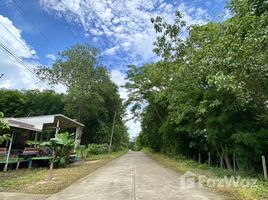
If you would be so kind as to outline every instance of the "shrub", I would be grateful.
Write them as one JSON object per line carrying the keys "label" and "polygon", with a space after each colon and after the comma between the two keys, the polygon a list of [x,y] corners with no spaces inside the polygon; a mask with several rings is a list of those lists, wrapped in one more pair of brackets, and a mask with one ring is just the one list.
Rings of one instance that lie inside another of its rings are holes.
{"label": "shrub", "polygon": [[107,153],[109,152],[109,145],[107,144],[89,144],[87,150],[88,148],[88,153],[91,154],[95,155]]}

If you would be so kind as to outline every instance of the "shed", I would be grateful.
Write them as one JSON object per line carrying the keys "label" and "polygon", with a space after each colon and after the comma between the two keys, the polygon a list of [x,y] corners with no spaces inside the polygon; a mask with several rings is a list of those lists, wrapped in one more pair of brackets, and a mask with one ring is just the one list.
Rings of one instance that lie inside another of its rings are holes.
{"label": "shed", "polygon": [[30,132],[34,132],[35,133],[35,137],[36,139],[38,133],[42,134],[42,130],[43,131],[49,128],[55,128],[55,133],[59,132],[62,127],[62,129],[69,128],[74,128],[76,129],[75,134],[75,147],[78,147],[80,145],[82,133],[82,128],[85,126],[73,119],[68,118],[68,117],[61,114],[53,114],[55,115],[50,115],[34,116],[30,117],[10,118],[4,118],[5,121],[9,124],[11,132],[12,132],[11,139],[9,143],[6,160],[4,170],[7,170],[7,167],[9,162],[9,158],[14,138],[14,134],[19,130],[26,130]]}

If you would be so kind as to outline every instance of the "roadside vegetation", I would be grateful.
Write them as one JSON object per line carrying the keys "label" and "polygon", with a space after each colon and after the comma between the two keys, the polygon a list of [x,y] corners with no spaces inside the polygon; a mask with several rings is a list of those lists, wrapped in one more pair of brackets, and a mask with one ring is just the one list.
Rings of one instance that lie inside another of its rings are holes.
{"label": "roadside vegetation", "polygon": [[[182,156],[176,156],[172,155],[170,156],[159,153],[154,153],[148,149],[143,149],[145,153],[163,165],[181,174],[182,175],[187,172],[191,173],[195,176],[205,176],[202,183],[205,187],[209,187],[209,188],[228,196],[228,199],[233,200],[251,200],[268,199],[268,182],[261,177],[253,177],[244,173],[243,171],[234,172],[230,170],[225,169],[221,169],[217,167],[213,166],[209,166],[203,163],[203,164],[193,160],[190,160]],[[253,178],[257,180],[256,184],[251,187],[231,187],[233,186],[227,187],[211,187],[209,180],[214,179],[214,180],[219,178],[224,179],[224,177],[232,177],[232,176],[237,178],[239,177],[242,179],[251,179]]]}
{"label": "roadside vegetation", "polygon": [[[230,16],[217,22],[210,22],[200,25],[187,25],[179,11],[175,15],[175,22],[170,24],[160,17],[152,18],[152,23],[158,36],[155,42],[154,52],[161,57],[160,61],[140,66],[130,65],[127,74],[128,81],[125,86],[130,94],[127,104],[132,106],[132,111],[135,117],[141,119],[142,130],[135,142],[134,149],[149,148],[156,152],[153,156],[158,159],[182,172],[189,170],[204,173],[208,173],[213,176],[235,175],[242,175],[246,177],[255,177],[259,180],[256,188],[246,188],[232,189],[231,193],[239,199],[267,199],[267,183],[262,180],[263,174],[262,156],[268,157],[268,109],[267,104],[268,92],[268,2],[263,0],[230,0],[227,6]],[[160,154],[169,156],[175,160],[160,156]]]}
{"label": "roadside vegetation", "polygon": [[52,194],[58,192],[72,184],[76,181],[84,177],[93,172],[104,165],[126,153],[126,151],[117,151],[119,152],[106,153],[95,155],[88,156],[85,160],[69,165],[67,168],[58,168],[53,170],[53,179],[50,181],[47,180],[47,168],[25,169],[20,169],[16,171],[12,170],[5,172],[0,172],[0,191],[11,192],[17,192],[39,194]]}
{"label": "roadside vegetation", "polygon": [[[4,115],[1,111],[0,113],[0,131],[3,130],[9,129],[9,125],[3,120]],[[10,139],[10,135],[8,134],[1,134],[0,137],[0,145],[4,142]]]}
{"label": "roadside vegetation", "polygon": [[[151,19],[158,37],[154,44],[155,46],[154,52],[162,58],[160,61],[142,66],[130,66],[127,75],[128,80],[126,87],[131,95],[127,103],[132,106],[133,115],[141,119],[142,130],[136,140],[141,146],[150,148],[154,151],[170,155],[182,155],[188,158],[198,160],[201,156],[201,163],[208,162],[208,154],[210,153],[211,165],[226,168],[230,170],[240,170],[257,176],[263,174],[262,163],[262,154],[268,158],[267,142],[268,138],[268,109],[267,105],[268,93],[268,33],[268,6],[267,1],[251,0],[231,0],[227,6],[231,14],[229,18],[218,22],[210,22],[203,25],[197,25],[187,26],[180,12],[176,13],[174,24],[169,24],[160,17]],[[190,32],[185,39],[186,28]]]}

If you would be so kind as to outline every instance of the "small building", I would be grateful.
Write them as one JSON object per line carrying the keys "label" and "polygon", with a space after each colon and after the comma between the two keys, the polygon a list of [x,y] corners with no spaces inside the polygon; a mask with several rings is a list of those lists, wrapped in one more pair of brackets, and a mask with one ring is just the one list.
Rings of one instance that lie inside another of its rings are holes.
{"label": "small building", "polygon": [[[72,130],[72,132],[75,132],[75,147],[78,147],[80,145],[82,133],[82,129],[84,125],[80,123],[61,114],[56,114],[52,115],[48,115],[28,117],[14,118],[3,118],[9,124],[10,128],[9,132],[11,132],[11,138],[8,143],[4,144],[5,148],[0,148],[0,155],[5,155],[5,159],[0,159],[0,164],[3,163],[5,164],[4,170],[7,170],[8,164],[17,163],[17,169],[21,161],[25,161],[25,159],[20,159],[19,156],[24,151],[26,146],[26,142],[30,140],[35,141],[35,144],[39,142],[46,141],[48,140],[61,130]],[[53,134],[45,134],[46,131]],[[33,154],[34,150],[29,148]]]}

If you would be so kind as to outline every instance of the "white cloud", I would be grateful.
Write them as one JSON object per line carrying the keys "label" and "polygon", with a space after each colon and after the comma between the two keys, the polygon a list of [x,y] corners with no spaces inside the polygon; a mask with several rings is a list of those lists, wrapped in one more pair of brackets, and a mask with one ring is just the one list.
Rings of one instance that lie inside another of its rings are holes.
{"label": "white cloud", "polygon": [[94,38],[104,36],[109,42],[106,49],[106,55],[114,55],[115,51],[114,46],[118,47],[118,49],[128,53],[128,57],[127,60],[128,64],[142,60],[144,62],[149,62],[156,59],[154,58],[156,57],[152,51],[153,47],[153,41],[155,41],[156,35],[150,20],[150,18],[160,15],[169,22],[174,21],[175,10],[179,10],[184,14],[184,18],[189,25],[199,23],[204,23],[207,16],[207,11],[199,7],[190,6],[185,3],[178,4],[175,0],[171,1],[168,3],[161,0],[110,0],[104,1],[98,0],[94,1],[90,0],[72,0],[66,1],[50,0],[40,0],[41,6],[49,12],[54,13],[58,16],[64,14],[69,21],[76,23],[79,22],[84,28],[85,32],[89,33]]}
{"label": "white cloud", "polygon": [[[17,28],[13,25],[12,21],[5,17],[0,14],[0,42],[16,55],[20,60],[23,60],[26,66],[21,65],[15,60],[9,56],[0,48],[0,74],[4,74],[0,81],[0,88],[15,89],[42,89],[49,87],[42,83],[28,70],[33,70],[33,68],[39,64],[36,59],[37,59],[36,53],[34,49],[30,47],[22,37],[21,30]],[[7,31],[9,30],[12,34]]]}
{"label": "white cloud", "polygon": [[[85,30],[85,35],[89,38],[91,37],[94,42],[99,42],[104,41],[106,46],[102,55],[107,56],[112,56],[113,60],[118,59],[118,54],[122,53],[127,56],[121,56],[119,59],[125,64],[133,64],[140,65],[149,62],[154,61],[158,59],[152,51],[154,42],[157,37],[150,19],[157,16],[162,16],[167,22],[172,23],[174,20],[176,10],[180,10],[184,15],[183,19],[187,22],[188,25],[205,23],[208,17],[207,10],[198,7],[192,6],[186,3],[178,3],[178,1],[174,0],[167,2],[160,0],[109,0],[105,1],[97,0],[71,0],[67,1],[49,0],[40,0],[41,7],[45,9],[50,13],[56,14],[57,17],[63,15],[71,22],[76,23],[78,22]],[[119,92],[122,98],[126,99],[128,96],[127,90],[121,87],[125,82],[125,74],[118,69],[113,69],[111,72],[111,79],[119,86]],[[127,123],[131,136],[137,135],[140,131],[140,123],[130,120]],[[128,118],[132,117],[128,108]]]}
{"label": "white cloud", "polygon": [[117,69],[112,69],[110,73],[111,79],[119,88],[119,92],[120,96],[123,100],[126,100],[128,96],[127,90],[122,86],[125,85],[126,82],[125,77],[126,79],[126,74],[121,72],[121,71]]}
{"label": "white cloud", "polygon": [[[123,86],[126,82],[125,77],[126,79],[126,74],[117,69],[113,69],[110,73],[111,79],[119,88],[119,92],[120,96],[123,100],[126,100],[128,96],[128,92],[127,91]],[[140,122],[132,119],[133,116],[130,110],[130,107],[128,107],[127,110],[127,115],[125,119],[127,121],[126,124],[128,128],[129,132],[129,134],[131,138],[138,135],[140,132],[141,131]]]}
{"label": "white cloud", "polygon": [[[36,54],[35,50],[33,49],[28,45],[26,43],[21,36],[21,30],[17,29],[12,23],[9,19],[1,15],[0,16],[0,23],[1,21],[0,27],[1,39],[1,43],[2,43],[9,48],[12,52],[16,52],[16,55],[21,58],[34,58],[34,57]],[[13,35],[10,34],[12,33]]]}
{"label": "white cloud", "polygon": [[230,9],[225,8],[224,11],[222,18],[222,20],[226,20],[232,17],[232,13]]}
{"label": "white cloud", "polygon": [[128,119],[131,119],[127,121],[126,124],[128,128],[129,132],[130,138],[138,136],[138,135],[141,131],[141,126],[140,121],[136,121],[130,118],[132,118],[132,115],[130,111],[128,111],[127,114]]}
{"label": "white cloud", "polygon": [[114,46],[114,47],[107,49],[104,51],[103,55],[114,55],[119,48],[118,46]]}
{"label": "white cloud", "polygon": [[45,56],[53,61],[57,58],[52,54],[48,54]]}

